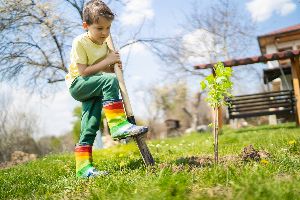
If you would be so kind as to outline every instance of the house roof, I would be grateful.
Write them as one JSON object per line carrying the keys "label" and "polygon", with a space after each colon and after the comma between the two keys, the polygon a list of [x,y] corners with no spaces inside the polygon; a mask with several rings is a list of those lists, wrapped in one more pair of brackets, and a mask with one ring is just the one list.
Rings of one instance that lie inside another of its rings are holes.
{"label": "house roof", "polygon": [[278,30],[273,31],[264,35],[258,36],[259,37],[266,37],[275,35],[287,33],[300,30],[300,24],[296,24],[298,25],[294,25],[289,27],[282,28]]}
{"label": "house roof", "polygon": [[[287,51],[279,52],[271,54],[267,54],[259,56],[249,57],[238,59],[234,59],[221,62],[225,65],[224,66],[234,67],[233,66],[245,65],[257,63],[270,61],[277,60],[283,60],[288,58],[292,58],[298,56],[300,56],[300,50],[290,50],[292,51]],[[213,66],[217,63],[210,63],[206,64],[202,64],[194,66],[194,69],[202,69],[213,68]]]}
{"label": "house roof", "polygon": [[262,54],[266,54],[266,46],[269,44],[274,44],[282,42],[286,42],[296,40],[300,40],[300,24],[298,24],[291,26],[287,27],[277,30],[271,32],[257,37],[260,48]]}

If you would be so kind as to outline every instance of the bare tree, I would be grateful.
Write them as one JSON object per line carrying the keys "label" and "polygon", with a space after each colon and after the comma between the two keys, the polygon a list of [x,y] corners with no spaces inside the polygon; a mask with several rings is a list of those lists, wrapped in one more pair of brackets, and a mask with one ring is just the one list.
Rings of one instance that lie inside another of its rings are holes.
{"label": "bare tree", "polygon": [[193,131],[196,131],[198,126],[200,122],[200,116],[198,111],[200,107],[202,92],[197,92],[195,95],[194,99],[192,101],[191,99],[190,108],[189,110],[187,107],[182,107],[183,111],[188,115],[191,120],[191,127]]}
{"label": "bare tree", "polygon": [[[13,81],[20,80],[22,84],[33,90],[36,89],[41,92],[44,91],[48,83],[56,83],[64,80],[69,60],[69,53],[71,41],[76,34],[82,30],[81,26],[83,7],[87,0],[74,0],[54,1],[32,0],[0,0],[0,72],[1,76],[0,81],[7,80]],[[117,40],[120,48],[124,48],[138,42],[144,41],[139,36],[143,27],[143,23],[136,29],[134,29],[132,34],[127,34],[131,32],[126,30],[126,36],[121,39],[124,28],[120,26],[120,23],[116,20],[117,25],[114,27],[120,27],[114,30],[118,36]],[[108,0],[107,3],[109,4],[125,6],[124,1],[120,0]],[[68,16],[63,12],[66,10],[71,11],[75,11],[75,16]],[[62,5],[65,9],[61,10]]]}
{"label": "bare tree", "polygon": [[[257,52],[258,48],[256,39],[257,33],[256,24],[251,20],[250,16],[243,12],[243,10],[239,6],[238,1],[224,0],[215,0],[206,11],[208,12],[200,12],[197,8],[200,6],[195,6],[194,12],[186,17],[190,23],[189,30],[201,29],[209,32],[214,36],[212,50],[202,53],[209,53],[210,57],[206,62],[216,63],[217,61],[228,60],[241,57],[249,56],[249,52]],[[251,79],[252,82],[255,81],[256,85],[259,90],[265,90],[265,87],[263,83],[261,65],[250,65],[241,69],[235,69],[232,79],[235,82],[239,82],[246,78]],[[237,85],[236,89],[240,89]],[[245,90],[244,86],[241,90]],[[191,53],[196,53],[195,51]]]}
{"label": "bare tree", "polygon": [[163,121],[164,117],[163,116],[163,112],[158,105],[159,97],[156,96],[155,93],[156,88],[152,85],[148,86],[142,86],[143,90],[139,89],[141,88],[136,89],[135,93],[142,92],[142,96],[144,97],[139,99],[142,100],[142,104],[143,104],[146,111],[146,117],[145,117],[147,121],[146,124],[148,125],[149,129],[147,136],[148,137],[154,139],[161,138],[165,136],[161,133],[165,132],[164,122]]}
{"label": "bare tree", "polygon": [[65,2],[72,6],[77,12],[80,18],[83,19],[82,15],[83,11],[84,3],[85,5],[86,0],[65,0]]}
{"label": "bare tree", "polygon": [[190,98],[189,100],[188,88],[185,81],[181,81],[176,84],[168,84],[159,86],[151,87],[148,93],[152,95],[146,100],[150,101],[145,103],[146,107],[148,110],[148,117],[150,124],[161,124],[165,122],[165,120],[171,119],[172,120],[179,120],[182,131],[183,130],[189,127],[191,122],[189,118],[183,110],[182,108],[188,107]]}
{"label": "bare tree", "polygon": [[0,162],[5,161],[9,161],[11,153],[17,150],[22,151],[29,153],[33,153],[38,154],[39,150],[33,138],[33,134],[38,131],[38,121],[34,113],[22,112],[15,108],[11,103],[12,97],[8,95],[3,95],[2,93],[0,101]]}
{"label": "bare tree", "polygon": [[[238,1],[222,0],[215,0],[208,8],[206,12],[200,12],[199,7],[199,2],[194,2],[195,4],[194,9],[191,14],[186,17],[190,25],[188,28],[190,30],[203,29],[214,35],[214,49],[212,49],[214,56],[211,61],[215,62],[221,58],[230,59],[237,56],[245,55],[254,44],[255,40],[255,24],[253,24],[250,18],[242,12],[238,5]],[[219,51],[219,50],[221,50],[221,56]],[[247,47],[245,50],[245,45]]]}
{"label": "bare tree", "polygon": [[181,75],[191,75],[204,76],[203,71],[194,70],[192,66],[196,64],[208,62],[214,62],[226,59],[226,60],[245,55],[255,47],[255,26],[251,21],[250,17],[244,14],[238,7],[237,1],[223,0],[214,0],[204,8],[201,6],[202,2],[194,1],[191,5],[191,9],[192,11],[185,14],[185,21],[179,24],[182,30],[179,34],[171,38],[168,38],[163,42],[156,43],[152,42],[148,44],[150,50],[169,66],[166,71],[171,71]]}
{"label": "bare tree", "polygon": [[67,64],[66,53],[67,47],[66,42],[71,35],[72,29],[72,23],[62,18],[58,13],[53,11],[55,8],[53,4],[47,2],[35,0],[19,0],[15,1],[7,0],[3,0],[0,5],[1,12],[0,16],[2,23],[0,35],[1,41],[0,58],[0,72],[2,80],[16,80],[19,78],[26,79],[25,84],[33,88],[42,89],[48,83],[52,83],[64,80],[64,76],[67,71]]}
{"label": "bare tree", "polygon": [[[60,16],[60,13],[56,12],[55,4],[39,0],[19,0],[15,1],[9,0],[3,0],[0,4],[1,13],[0,17],[1,21],[0,36],[1,40],[0,59],[1,69],[0,67],[1,79],[15,80],[20,76],[27,79],[26,83],[28,86],[39,87],[41,88],[45,86],[45,83],[52,83],[64,80],[64,76],[67,71],[67,62],[66,52],[68,49],[66,44],[70,39],[74,23]],[[78,9],[78,12],[82,12],[83,1],[79,4],[72,2],[74,7]]]}

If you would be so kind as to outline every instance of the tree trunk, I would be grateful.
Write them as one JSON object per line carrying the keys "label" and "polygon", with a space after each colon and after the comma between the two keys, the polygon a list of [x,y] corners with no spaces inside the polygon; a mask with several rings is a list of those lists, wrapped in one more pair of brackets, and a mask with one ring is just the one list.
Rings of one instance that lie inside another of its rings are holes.
{"label": "tree trunk", "polygon": [[218,107],[215,107],[214,110],[214,125],[213,123],[214,127],[213,131],[214,137],[214,156],[215,164],[218,164]]}

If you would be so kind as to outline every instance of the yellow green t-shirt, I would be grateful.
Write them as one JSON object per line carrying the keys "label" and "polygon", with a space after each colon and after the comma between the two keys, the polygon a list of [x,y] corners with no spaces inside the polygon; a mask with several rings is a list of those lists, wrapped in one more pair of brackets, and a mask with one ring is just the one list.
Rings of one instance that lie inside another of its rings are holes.
{"label": "yellow green t-shirt", "polygon": [[75,79],[76,77],[80,76],[76,63],[83,64],[84,64],[88,66],[95,64],[105,58],[109,51],[109,49],[106,42],[105,42],[101,45],[95,43],[90,40],[87,34],[88,33],[84,33],[78,36],[73,40],[71,52],[70,57],[71,55],[71,63],[69,67],[68,73],[65,78],[66,83],[68,87],[69,88],[70,88],[72,83]]}

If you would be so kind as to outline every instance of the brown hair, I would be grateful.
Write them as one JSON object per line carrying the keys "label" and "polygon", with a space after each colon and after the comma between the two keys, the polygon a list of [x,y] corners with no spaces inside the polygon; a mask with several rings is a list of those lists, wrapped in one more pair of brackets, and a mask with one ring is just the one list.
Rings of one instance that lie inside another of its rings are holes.
{"label": "brown hair", "polygon": [[103,1],[97,0],[91,0],[84,6],[83,13],[83,21],[90,25],[98,21],[100,16],[104,17],[109,20],[113,20],[115,16],[115,15],[110,9]]}

